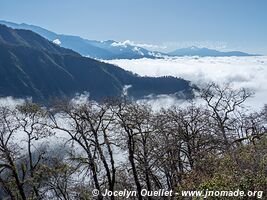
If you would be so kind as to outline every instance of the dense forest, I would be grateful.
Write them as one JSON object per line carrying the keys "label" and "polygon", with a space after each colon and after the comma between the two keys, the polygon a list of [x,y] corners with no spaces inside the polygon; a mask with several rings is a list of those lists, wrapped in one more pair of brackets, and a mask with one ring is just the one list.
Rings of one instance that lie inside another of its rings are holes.
{"label": "dense forest", "polygon": [[[49,106],[43,106],[27,101],[16,106],[0,106],[0,199],[22,200],[31,199],[58,199],[62,200],[79,199],[125,199],[125,197],[106,197],[102,195],[106,189],[110,191],[124,190],[137,191],[137,196],[128,199],[195,199],[188,197],[177,196],[167,197],[142,197],[141,192],[143,188],[152,191],[161,189],[172,190],[179,193],[184,190],[226,190],[263,191],[263,200],[267,196],[267,136],[266,132],[267,114],[267,106],[263,107],[261,111],[253,111],[244,105],[246,100],[254,95],[249,89],[234,89],[227,85],[219,86],[212,83],[199,90],[197,95],[201,102],[192,99],[186,106],[177,105],[157,111],[153,110],[149,105],[131,101],[125,97],[109,99],[100,103],[84,98],[62,101],[56,100]],[[233,199],[255,199],[258,197],[235,197]],[[99,196],[93,197],[92,192],[96,188],[99,192]],[[209,199],[232,199],[227,197],[212,197]]]}

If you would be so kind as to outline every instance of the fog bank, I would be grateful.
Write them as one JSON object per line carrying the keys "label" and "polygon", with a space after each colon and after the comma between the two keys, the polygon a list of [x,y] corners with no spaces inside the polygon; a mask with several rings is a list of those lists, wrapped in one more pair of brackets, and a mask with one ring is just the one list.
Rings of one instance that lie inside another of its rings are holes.
{"label": "fog bank", "polygon": [[210,82],[223,83],[231,83],[235,88],[246,87],[255,91],[255,95],[253,99],[248,100],[248,104],[256,108],[261,107],[266,103],[267,93],[267,56],[251,56],[249,57],[180,57],[160,59],[146,59],[148,58],[130,60],[126,59],[105,61],[118,66],[126,70],[128,70],[143,76],[171,76],[180,77],[188,80],[197,85]]}

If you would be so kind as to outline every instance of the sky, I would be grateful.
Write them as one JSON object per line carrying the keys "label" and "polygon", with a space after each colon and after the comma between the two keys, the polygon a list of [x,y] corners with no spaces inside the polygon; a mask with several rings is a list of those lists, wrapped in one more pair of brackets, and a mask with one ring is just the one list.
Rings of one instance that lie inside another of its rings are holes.
{"label": "sky", "polygon": [[158,50],[167,51],[173,50],[177,48],[192,46],[206,47],[221,50],[240,50],[252,53],[258,53],[267,55],[267,1],[265,0],[44,0],[29,0],[25,1],[19,0],[0,0],[0,19],[18,23],[26,23],[39,26],[55,32],[81,36],[88,39],[105,40],[111,39],[122,42],[128,40],[143,44],[153,44],[157,45]]}

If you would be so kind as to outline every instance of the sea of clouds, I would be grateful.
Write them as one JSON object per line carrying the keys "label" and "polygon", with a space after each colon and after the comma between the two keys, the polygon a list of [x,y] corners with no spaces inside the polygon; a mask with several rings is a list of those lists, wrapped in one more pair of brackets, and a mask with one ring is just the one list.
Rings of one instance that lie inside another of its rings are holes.
{"label": "sea of clouds", "polygon": [[[260,56],[238,57],[176,57],[172,58],[168,57],[164,59],[149,59],[145,58],[141,59],[131,59],[133,60],[125,59],[104,61],[106,62],[117,65],[122,68],[133,72],[143,76],[170,76],[180,77],[188,80],[195,84],[199,85],[211,82],[215,82],[220,84],[225,83],[231,83],[232,86],[236,88],[245,87],[255,91],[254,97],[248,101],[248,105],[255,109],[260,108],[267,103],[267,56]],[[173,99],[168,99],[169,102],[177,102]],[[167,97],[163,100],[166,101]]]}
{"label": "sea of clouds", "polygon": [[[157,77],[162,76],[170,76],[180,77],[188,80],[197,85],[201,85],[209,82],[224,83],[231,83],[233,87],[237,88],[246,87],[255,91],[255,94],[253,98],[249,99],[247,105],[251,106],[251,111],[258,110],[262,108],[267,102],[267,56],[253,56],[249,57],[180,57],[160,59],[146,59],[148,58],[130,60],[126,59],[120,60],[114,60],[104,61],[115,65],[138,74],[142,76],[153,76]],[[158,110],[163,107],[167,108],[172,105],[177,105],[182,106],[188,103],[171,96],[165,95],[161,95],[157,98],[148,100],[140,100],[141,103],[149,103],[153,109]],[[52,146],[59,146],[69,139],[69,137],[66,133],[56,130],[57,134],[47,139],[47,145]],[[14,108],[26,101],[22,99],[15,99],[11,97],[7,97],[5,98],[0,98],[0,106],[9,106],[10,108]],[[88,93],[79,95],[71,101],[75,104],[84,103],[88,98]],[[16,140],[21,141],[24,136],[20,133],[20,137],[17,137]],[[59,122],[63,124],[69,123],[63,120]],[[124,92],[127,93],[127,89],[131,86],[126,86]]]}
{"label": "sea of clouds", "polygon": [[[180,77],[190,81],[196,85],[200,85],[211,82],[222,83],[231,83],[232,86],[236,88],[246,87],[255,91],[254,97],[248,100],[247,103],[253,110],[262,108],[264,104],[267,104],[267,56],[251,56],[247,57],[167,57],[163,59],[151,59],[145,58],[128,60],[130,59],[111,60],[103,61],[117,65],[122,68],[133,72],[143,76],[152,76],[156,77],[163,76],[171,76]],[[160,95],[158,98],[149,100],[153,107],[157,109],[163,107],[168,107],[175,104],[180,104],[184,103],[174,97],[165,95]],[[22,99],[15,99],[11,97],[4,98],[0,98],[0,105],[4,106],[8,105],[13,107],[24,102]]]}

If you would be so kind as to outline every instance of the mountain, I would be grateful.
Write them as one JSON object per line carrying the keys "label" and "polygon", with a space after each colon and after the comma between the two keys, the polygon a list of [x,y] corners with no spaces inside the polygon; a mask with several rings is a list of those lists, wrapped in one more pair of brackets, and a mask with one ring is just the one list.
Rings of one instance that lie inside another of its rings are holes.
{"label": "mountain", "polygon": [[224,56],[256,56],[256,54],[250,54],[238,51],[224,52],[206,48],[199,48],[194,46],[186,48],[178,49],[174,51],[167,53],[163,53],[155,51],[150,51],[144,48],[138,46],[132,45],[130,41],[121,42],[117,42],[112,40],[102,41],[91,40],[80,38],[82,37],[60,34],[58,34],[38,26],[30,25],[23,23],[19,24],[0,20],[0,23],[12,28],[30,30],[55,43],[62,47],[71,49],[79,53],[84,56],[103,60],[116,59],[128,59],[151,58],[162,58],[166,56],[202,56],[200,57],[209,56],[215,57]]}
{"label": "mountain", "polygon": [[199,48],[195,46],[191,46],[193,47],[185,48],[177,49],[177,50],[167,53],[172,56],[198,56],[203,57],[207,56],[216,57],[235,56],[256,56],[256,54],[250,54],[238,51],[223,52],[211,49],[205,48]]}
{"label": "mountain", "polygon": [[28,30],[21,30],[9,28],[4,25],[0,25],[0,96],[10,96],[22,98],[27,97],[31,97],[37,101],[46,101],[52,97],[72,97],[77,93],[81,93],[85,91],[89,92],[92,99],[99,100],[109,96],[120,96],[124,90],[125,86],[131,85],[128,90],[128,95],[137,98],[141,98],[147,95],[154,94],[182,94],[188,97],[192,97],[192,89],[189,82],[182,79],[171,77],[161,77],[157,78],[147,77],[141,77],[130,72],[113,65],[104,63],[90,58],[84,57],[72,50],[63,48],[51,42],[37,34]]}
{"label": "mountain", "polygon": [[30,30],[37,33],[47,39],[54,42],[62,47],[71,49],[81,54],[81,55],[99,59],[128,59],[149,58],[163,57],[164,53],[149,51],[140,47],[132,45],[127,41],[123,43],[117,42],[112,40],[104,41],[89,40],[76,36],[58,34],[37,26],[25,24],[26,23],[18,24],[4,21],[0,20],[0,24],[3,24],[9,27],[16,29],[21,29]]}

